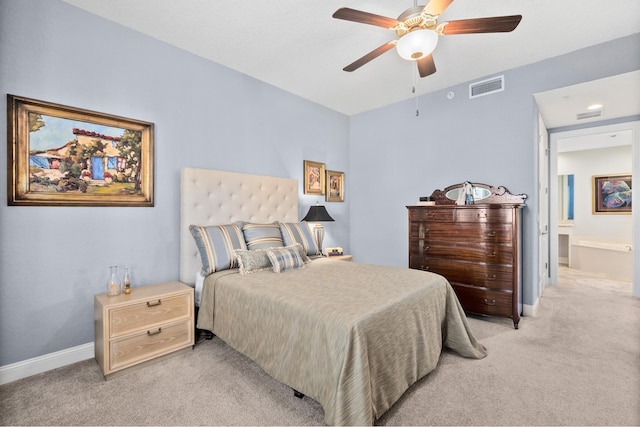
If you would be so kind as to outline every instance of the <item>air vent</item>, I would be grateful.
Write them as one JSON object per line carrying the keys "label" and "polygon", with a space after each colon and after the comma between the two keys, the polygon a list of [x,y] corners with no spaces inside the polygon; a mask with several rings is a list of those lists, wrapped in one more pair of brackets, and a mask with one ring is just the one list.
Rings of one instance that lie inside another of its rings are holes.
{"label": "air vent", "polygon": [[597,110],[581,113],[576,114],[576,119],[579,120],[590,118],[598,117],[602,115],[602,110],[600,109],[601,110]]}
{"label": "air vent", "polygon": [[505,90],[504,89],[504,75],[503,75],[469,84],[469,97],[470,99],[491,94]]}

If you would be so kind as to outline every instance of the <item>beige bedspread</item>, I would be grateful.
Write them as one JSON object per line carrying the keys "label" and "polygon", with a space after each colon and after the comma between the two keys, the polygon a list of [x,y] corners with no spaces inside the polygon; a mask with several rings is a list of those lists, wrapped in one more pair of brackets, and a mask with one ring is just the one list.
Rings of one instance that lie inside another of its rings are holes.
{"label": "beige bedspread", "polygon": [[319,402],[325,411],[325,422],[330,425],[370,425],[394,404],[409,387],[436,367],[443,345],[465,357],[484,358],[486,349],[474,339],[464,313],[450,285],[442,276],[417,270],[369,265],[319,258],[300,270],[277,273],[266,271],[240,276],[236,270],[216,273],[205,279],[197,326],[212,331],[233,348],[254,360],[271,376]]}

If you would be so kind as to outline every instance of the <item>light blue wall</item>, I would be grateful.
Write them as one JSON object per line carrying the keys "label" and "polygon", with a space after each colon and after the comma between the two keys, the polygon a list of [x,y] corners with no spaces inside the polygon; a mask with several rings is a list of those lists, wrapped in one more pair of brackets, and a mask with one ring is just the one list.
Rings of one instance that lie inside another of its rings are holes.
{"label": "light blue wall", "polygon": [[[327,163],[327,168],[350,175],[348,153],[348,117],[85,12],[59,1],[25,0],[0,0],[0,111],[6,111],[6,93],[148,121],[155,123],[155,208],[7,207],[6,184],[0,187],[0,366],[42,355],[93,341],[93,295],[105,291],[109,265],[130,266],[135,286],[179,279],[179,178],[182,167],[200,167],[302,179],[303,159]],[[327,203],[327,209],[337,221],[326,224],[325,246],[342,246],[349,251],[349,192],[344,203]],[[324,199],[317,196],[304,196],[300,185],[300,219],[308,206]],[[0,144],[0,170],[6,171],[6,143]],[[6,118],[0,121],[0,135],[6,135]]]}
{"label": "light blue wall", "polygon": [[[416,204],[420,196],[430,195],[433,190],[466,181],[506,186],[512,193],[529,195],[524,215],[524,280],[523,299],[525,304],[534,304],[536,297],[538,255],[537,234],[537,107],[532,94],[640,69],[640,34],[620,39],[501,73],[505,76],[505,91],[470,100],[468,96],[468,83],[419,97],[420,115],[416,116],[416,100],[399,103],[352,117],[350,131],[351,187],[358,190],[352,196],[351,213],[351,250],[356,259],[372,263],[400,266],[408,266],[407,217],[406,205]],[[449,101],[446,94],[452,90],[456,96]]]}
{"label": "light blue wall", "polygon": [[[436,189],[465,180],[507,186],[512,192],[530,195],[525,217],[525,304],[533,300],[531,289],[537,266],[535,128],[537,113],[532,93],[639,69],[640,34],[504,73],[507,91],[468,101],[466,84],[420,97],[420,117],[415,117],[415,101],[403,102],[349,118],[228,69],[169,46],[55,0],[0,0],[0,108],[5,111],[7,93],[148,121],[155,123],[156,187],[154,208],[9,207],[0,202],[0,366],[93,341],[93,295],[104,291],[109,264],[129,265],[136,285],[179,279],[179,174],[182,167],[202,167],[302,179],[302,160],[324,161],[329,169],[346,171],[346,202],[326,204],[336,222],[326,224],[325,246],[342,246],[362,262],[407,266],[407,219],[405,206]],[[300,194],[300,217],[308,206],[323,198]],[[6,170],[6,146],[0,143],[0,169]],[[6,135],[6,121],[0,119],[0,134]],[[0,201],[6,200],[6,186],[0,186]],[[457,96],[447,101],[446,93],[452,89]]]}

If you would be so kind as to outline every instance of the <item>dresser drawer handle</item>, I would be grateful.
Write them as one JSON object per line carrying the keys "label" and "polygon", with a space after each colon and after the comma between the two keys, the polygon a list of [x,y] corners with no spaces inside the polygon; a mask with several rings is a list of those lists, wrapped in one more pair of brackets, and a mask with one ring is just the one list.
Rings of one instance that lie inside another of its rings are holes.
{"label": "dresser drawer handle", "polygon": [[496,253],[495,251],[493,252],[485,254],[488,256],[486,257],[496,257]]}
{"label": "dresser drawer handle", "polygon": [[156,335],[161,333],[162,331],[160,326],[156,331],[147,331],[147,335],[150,336]]}
{"label": "dresser drawer handle", "polygon": [[477,219],[478,218],[482,219],[487,218],[487,214],[485,213],[478,213],[477,215]]}
{"label": "dresser drawer handle", "polygon": [[421,268],[421,269],[425,271],[429,271],[431,269],[429,268],[431,267],[427,266],[422,265]]}
{"label": "dresser drawer handle", "polygon": [[427,213],[426,216],[428,218],[433,218],[437,215],[433,213]]}
{"label": "dresser drawer handle", "polygon": [[490,232],[485,235],[488,237],[494,237],[496,236],[496,232],[494,231]]}
{"label": "dresser drawer handle", "polygon": [[495,299],[490,301],[489,300],[485,298],[484,301],[485,304],[490,306],[494,306],[496,305],[496,301]]}
{"label": "dresser drawer handle", "polygon": [[146,303],[147,307],[151,307],[161,305],[161,300],[159,299],[155,302],[148,302]]}
{"label": "dresser drawer handle", "polygon": [[485,279],[488,281],[494,281],[498,278],[497,277],[495,274],[491,276],[490,276],[487,274],[485,274]]}

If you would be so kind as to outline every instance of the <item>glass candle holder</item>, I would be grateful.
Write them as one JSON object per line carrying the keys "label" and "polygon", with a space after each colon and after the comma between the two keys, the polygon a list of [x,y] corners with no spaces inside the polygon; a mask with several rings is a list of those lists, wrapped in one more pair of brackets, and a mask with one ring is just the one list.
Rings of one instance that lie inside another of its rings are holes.
{"label": "glass candle holder", "polygon": [[117,266],[110,266],[110,273],[109,278],[107,284],[107,294],[110,296],[115,296],[121,294],[121,283],[118,277],[117,270]]}

